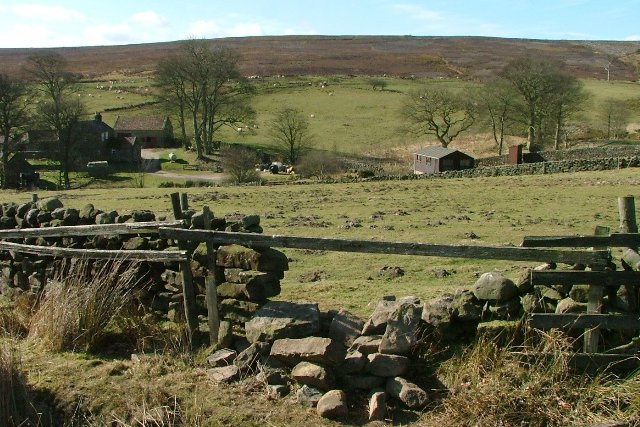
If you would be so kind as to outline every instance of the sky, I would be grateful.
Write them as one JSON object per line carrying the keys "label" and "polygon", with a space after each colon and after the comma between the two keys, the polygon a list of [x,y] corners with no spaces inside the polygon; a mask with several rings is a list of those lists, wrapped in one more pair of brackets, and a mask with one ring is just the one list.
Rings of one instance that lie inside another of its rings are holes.
{"label": "sky", "polygon": [[64,47],[132,44],[202,38],[293,35],[402,35],[425,36],[487,36],[512,38],[590,40],[640,40],[640,0],[408,0],[252,0],[108,0],[102,1],[80,0],[43,0],[31,2],[0,0],[0,48],[37,47]]}

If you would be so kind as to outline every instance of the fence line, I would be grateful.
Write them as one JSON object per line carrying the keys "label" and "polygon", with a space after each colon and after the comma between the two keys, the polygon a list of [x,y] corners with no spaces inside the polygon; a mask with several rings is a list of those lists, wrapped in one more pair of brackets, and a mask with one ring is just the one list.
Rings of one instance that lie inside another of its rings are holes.
{"label": "fence line", "polygon": [[338,239],[276,235],[271,236],[267,235],[230,232],[160,228],[160,236],[177,240],[188,240],[200,242],[210,242],[218,245],[225,244],[238,244],[251,247],[273,247],[351,252],[428,256],[508,260],[521,261],[560,262],[570,264],[579,263],[596,266],[606,266],[610,261],[610,252],[606,250],[583,250],[549,249],[514,247],[449,245],[440,244]]}
{"label": "fence line", "polygon": [[117,224],[86,225],[37,228],[30,228],[6,230],[0,230],[0,239],[28,238],[33,237],[79,237],[101,235],[121,235],[151,233],[158,233],[159,227],[183,227],[183,221],[154,221],[152,222],[137,222]]}
{"label": "fence line", "polygon": [[144,261],[157,262],[164,262],[183,261],[187,260],[187,255],[186,251],[162,251],[140,250],[112,250],[80,249],[64,248],[52,246],[44,246],[20,244],[10,242],[0,241],[0,249],[3,250],[20,252],[46,256],[63,257],[76,257],[82,259],[120,259]]}

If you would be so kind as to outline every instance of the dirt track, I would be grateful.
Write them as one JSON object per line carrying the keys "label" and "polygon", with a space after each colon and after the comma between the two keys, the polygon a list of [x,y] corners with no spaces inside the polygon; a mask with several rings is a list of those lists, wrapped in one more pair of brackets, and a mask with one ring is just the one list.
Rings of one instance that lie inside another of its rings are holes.
{"label": "dirt track", "polygon": [[214,173],[184,174],[174,172],[170,172],[161,170],[159,154],[156,151],[152,150],[143,149],[141,153],[145,172],[169,179],[187,179],[200,181],[221,182],[226,178],[225,174],[219,173]]}

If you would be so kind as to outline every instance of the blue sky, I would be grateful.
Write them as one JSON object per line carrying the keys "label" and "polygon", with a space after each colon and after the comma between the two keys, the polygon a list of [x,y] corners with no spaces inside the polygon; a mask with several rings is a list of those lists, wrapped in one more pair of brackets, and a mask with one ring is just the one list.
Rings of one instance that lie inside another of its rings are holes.
{"label": "blue sky", "polygon": [[74,0],[43,0],[31,2],[0,0],[0,47],[46,47],[127,44],[179,40],[189,38],[212,38],[242,36],[285,35],[373,35],[456,36],[488,36],[518,38],[597,40],[640,40],[640,0],[593,1],[589,0],[490,0],[482,1],[460,0],[316,0],[312,1],[296,0],[249,1],[245,0],[127,0],[82,1]]}

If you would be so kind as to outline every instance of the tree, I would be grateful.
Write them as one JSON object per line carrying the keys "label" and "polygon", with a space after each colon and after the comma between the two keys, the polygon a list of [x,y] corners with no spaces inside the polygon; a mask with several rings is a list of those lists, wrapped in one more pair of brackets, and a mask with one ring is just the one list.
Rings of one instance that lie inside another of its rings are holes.
{"label": "tree", "polygon": [[186,85],[187,83],[185,71],[183,68],[183,63],[177,55],[166,57],[160,60],[156,74],[156,85],[159,89],[159,97],[166,109],[172,112],[176,111],[177,113],[182,143],[185,149],[189,148],[189,141],[187,137],[186,126],[187,103],[186,94]]}
{"label": "tree", "polygon": [[[550,97],[550,103],[551,117],[553,121],[555,129],[554,140],[554,146],[555,150],[559,149],[561,140],[565,133],[564,129],[569,118],[579,111],[582,105],[588,96],[584,90],[582,84],[577,78],[565,73],[561,73],[556,76],[556,88],[554,92]],[[565,148],[567,148],[568,141],[565,137]]]}
{"label": "tree", "polygon": [[310,131],[308,119],[301,111],[287,107],[278,111],[271,125],[269,133],[276,146],[290,165],[295,165],[301,157],[311,146],[313,142],[313,136]]}
{"label": "tree", "polygon": [[604,124],[607,140],[616,139],[623,135],[630,118],[630,112],[623,100],[611,98],[607,98],[599,105],[599,114]]}
{"label": "tree", "polygon": [[[243,77],[238,68],[239,56],[236,51],[222,47],[210,48],[208,42],[201,40],[188,40],[182,44],[180,52],[174,57],[168,58],[159,64],[157,82],[163,99],[177,101],[180,116],[179,121],[185,122],[188,113],[193,129],[193,141],[199,158],[220,147],[213,136],[224,125],[236,128],[249,123],[255,116],[255,112],[248,102],[254,91],[247,79]],[[186,138],[186,130],[182,136]]]}
{"label": "tree", "polygon": [[7,188],[6,172],[10,151],[9,141],[12,139],[16,140],[20,130],[24,127],[28,120],[26,99],[25,98],[27,91],[25,83],[21,80],[9,76],[5,74],[0,74],[0,134],[2,137],[2,151],[0,168],[0,181],[3,188]]}
{"label": "tree", "polygon": [[479,104],[485,113],[497,150],[497,155],[502,155],[505,137],[507,133],[513,126],[516,121],[514,117],[517,106],[517,94],[509,84],[501,79],[496,79],[488,82],[479,90]]}
{"label": "tree", "polygon": [[471,101],[448,89],[440,88],[425,87],[409,93],[400,112],[410,125],[410,131],[416,134],[434,135],[445,149],[460,133],[467,130],[474,124],[476,116],[476,108]]}
{"label": "tree", "polygon": [[70,154],[74,145],[78,140],[78,124],[82,115],[86,113],[86,108],[77,98],[72,96],[76,91],[78,77],[67,70],[67,62],[59,53],[37,53],[28,57],[28,64],[26,70],[32,77],[43,99],[38,108],[38,119],[49,128],[56,131],[58,139],[58,159],[60,163],[60,174],[59,183],[66,188],[70,188],[69,171],[71,163]]}
{"label": "tree", "polygon": [[257,154],[249,148],[238,145],[226,146],[222,151],[222,162],[223,170],[229,175],[233,182],[237,183],[254,182],[260,179],[259,173],[256,170],[256,164],[258,160]]}
{"label": "tree", "polygon": [[546,131],[549,127],[554,127],[556,136],[556,144],[559,140],[560,132],[565,119],[579,106],[581,87],[576,79],[565,72],[562,63],[545,58],[536,58],[528,56],[512,60],[502,71],[502,75],[518,93],[523,103],[521,113],[522,121],[527,125],[528,149],[533,152],[544,144]]}
{"label": "tree", "polygon": [[72,163],[71,154],[81,140],[81,127],[80,123],[82,116],[86,114],[86,107],[79,99],[68,96],[64,96],[58,103],[47,102],[39,104],[38,111],[39,119],[41,123],[50,128],[55,129],[58,137],[58,151],[57,156],[60,163],[61,171],[61,175],[59,179],[59,185],[63,185],[66,189],[70,188],[70,182],[69,173]]}

